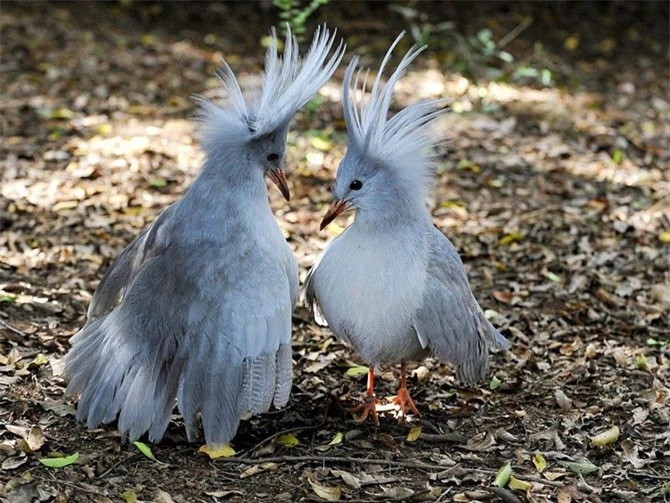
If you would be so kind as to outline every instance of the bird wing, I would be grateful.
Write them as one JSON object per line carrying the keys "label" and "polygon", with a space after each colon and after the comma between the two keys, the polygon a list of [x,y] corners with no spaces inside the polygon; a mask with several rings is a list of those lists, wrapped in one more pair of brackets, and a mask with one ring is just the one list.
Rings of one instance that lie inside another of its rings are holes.
{"label": "bird wing", "polygon": [[[328,323],[317,301],[315,286],[313,282],[314,274],[319,264],[318,261],[306,275],[304,283],[300,292],[300,300],[308,309],[313,316],[316,323],[320,326],[327,327]],[[325,250],[322,255],[325,254]]]}
{"label": "bird wing", "polygon": [[487,320],[471,291],[464,266],[453,244],[438,229],[434,228],[429,240],[428,273],[423,304],[414,316],[413,324],[422,346],[428,348],[441,359],[451,362],[456,368],[457,377],[465,383],[474,383],[484,378],[488,370],[488,347],[508,348],[509,343]]}
{"label": "bird wing", "polygon": [[278,408],[287,404],[292,383],[291,316],[293,301],[291,283],[280,264],[265,263],[259,272],[257,265],[263,259],[251,256],[248,261],[257,263],[248,269],[241,263],[232,272],[229,267],[219,272],[231,286],[212,303],[191,303],[188,316],[188,329],[191,339],[197,341],[185,354],[187,361],[184,367],[178,394],[179,409],[185,420],[189,437],[195,432],[197,412],[201,414],[205,437],[209,446],[228,442],[235,434],[241,416],[247,413],[257,414],[267,411],[272,403]]}
{"label": "bird wing", "polygon": [[109,274],[103,287],[117,292],[124,288],[124,295],[117,307],[89,322],[72,340],[72,347],[66,358],[66,371],[70,378],[69,390],[81,394],[77,417],[92,427],[118,419],[119,430],[134,441],[148,430],[150,440],[157,441],[164,435],[176,400],[185,420],[189,440],[197,433],[197,413],[201,415],[208,445],[219,445],[232,440],[243,412],[265,412],[273,401],[278,408],[288,401],[292,378],[291,339],[292,284],[283,265],[252,245],[241,247],[239,240],[222,249],[208,243],[184,245],[173,243],[149,247],[154,229],[150,229],[124,252],[118,274]]}
{"label": "bird wing", "polygon": [[166,233],[167,224],[178,203],[175,203],[162,212],[160,216],[144,231],[133,240],[123,251],[105,274],[97,287],[88,310],[88,323],[110,312],[121,302],[126,290],[135,278],[147,260],[160,254],[169,243]]}

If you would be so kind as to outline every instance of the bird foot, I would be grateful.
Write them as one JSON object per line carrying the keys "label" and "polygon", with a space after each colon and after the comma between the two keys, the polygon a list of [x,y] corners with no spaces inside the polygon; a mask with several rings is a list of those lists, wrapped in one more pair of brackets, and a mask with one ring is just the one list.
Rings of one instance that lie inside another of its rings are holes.
{"label": "bird foot", "polygon": [[398,391],[397,395],[393,401],[393,403],[399,407],[402,416],[406,416],[408,408],[413,414],[419,417],[421,416],[412,399],[407,388],[401,387]]}
{"label": "bird foot", "polygon": [[354,420],[360,423],[364,422],[370,415],[375,426],[379,426],[379,421],[376,408],[378,403],[375,395],[368,395],[361,403],[353,407],[345,409],[349,412],[355,415]]}

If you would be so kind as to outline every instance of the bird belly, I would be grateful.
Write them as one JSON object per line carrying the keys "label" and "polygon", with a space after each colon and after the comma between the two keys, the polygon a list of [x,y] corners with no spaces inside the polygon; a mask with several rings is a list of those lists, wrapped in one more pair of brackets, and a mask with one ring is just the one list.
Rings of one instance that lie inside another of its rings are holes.
{"label": "bird belly", "polygon": [[[324,256],[315,274],[316,296],[322,311],[335,335],[353,346],[366,362],[374,364],[417,358],[425,352],[412,325],[412,316],[421,306],[426,274],[425,269],[411,265],[420,261],[407,261],[401,250],[402,246],[391,249],[373,246],[370,251],[358,246],[355,253],[338,253],[337,247]],[[339,257],[347,257],[345,261],[339,261]]]}

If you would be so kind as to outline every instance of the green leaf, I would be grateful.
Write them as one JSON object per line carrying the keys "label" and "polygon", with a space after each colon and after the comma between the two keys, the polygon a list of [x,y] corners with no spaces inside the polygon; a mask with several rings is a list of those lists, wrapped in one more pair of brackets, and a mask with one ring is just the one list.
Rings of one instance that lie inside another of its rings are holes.
{"label": "green leaf", "polygon": [[80,453],[76,452],[68,456],[49,458],[45,458],[39,459],[40,463],[47,467],[52,468],[61,468],[73,464],[77,462],[79,458],[79,454]]}
{"label": "green leaf", "polygon": [[138,441],[134,441],[133,444],[144,456],[151,460],[156,461],[157,461],[152,452],[149,446],[144,443]]}
{"label": "green leaf", "polygon": [[342,432],[338,432],[329,443],[328,445],[337,445],[342,443],[343,438],[343,434]]}
{"label": "green leaf", "polygon": [[153,187],[158,188],[165,187],[168,183],[166,179],[162,178],[154,178],[150,180],[149,181],[149,185]]}
{"label": "green leaf", "polygon": [[623,153],[621,149],[620,148],[616,148],[612,154],[612,159],[614,163],[619,164],[622,162],[623,158]]}
{"label": "green leaf", "polygon": [[368,372],[368,367],[362,366],[352,366],[354,367],[350,367],[346,372],[346,375],[352,377],[356,377],[362,375],[366,375]]}
{"label": "green leaf", "polygon": [[556,283],[560,283],[562,281],[559,275],[556,274],[550,271],[547,271],[544,275],[551,281]]}
{"label": "green leaf", "polygon": [[508,463],[499,469],[492,485],[499,487],[503,487],[506,486],[512,474],[512,470],[511,463]]}
{"label": "green leaf", "polygon": [[537,452],[533,456],[532,460],[538,472],[541,473],[546,469],[547,465],[546,459],[544,457],[541,453]]}
{"label": "green leaf", "polygon": [[495,390],[495,389],[499,388],[502,382],[501,380],[497,378],[498,377],[494,375],[491,379],[489,386],[491,390]]}
{"label": "green leaf", "polygon": [[575,473],[584,475],[596,472],[600,469],[589,461],[585,460],[580,462],[559,461],[558,464],[566,468]]}

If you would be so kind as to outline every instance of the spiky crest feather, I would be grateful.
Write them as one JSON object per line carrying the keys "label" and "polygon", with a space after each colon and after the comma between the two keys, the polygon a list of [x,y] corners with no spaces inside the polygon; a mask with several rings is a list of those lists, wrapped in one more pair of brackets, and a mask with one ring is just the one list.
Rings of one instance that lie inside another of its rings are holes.
{"label": "spiky crest feather", "polygon": [[367,97],[369,69],[363,71],[359,66],[359,58],[354,56],[346,71],[343,84],[344,115],[349,139],[348,150],[353,151],[358,157],[381,161],[389,169],[395,169],[401,177],[425,187],[430,179],[432,166],[430,149],[440,142],[441,138],[430,134],[430,124],[437,118],[449,110],[443,106],[450,100],[446,99],[432,100],[410,105],[388,118],[394,87],[411,63],[426,47],[412,46],[400,62],[385,84],[382,83],[383,73],[390,60],[393,51],[404,35],[403,31],[395,40],[387,52],[383,60]]}
{"label": "spiky crest feather", "polygon": [[334,44],[336,29],[332,35],[324,24],[316,29],[311,46],[304,58],[300,58],[297,39],[293,37],[288,26],[283,55],[279,56],[276,29],[271,29],[271,41],[266,55],[261,87],[242,90],[231,68],[225,61],[218,73],[224,91],[229,97],[230,105],[222,107],[202,96],[195,97],[200,106],[199,115],[201,140],[206,150],[229,144],[261,137],[286,127],[297,110],[305,104],[332,75],[342,59],[346,47],[342,40],[330,58],[326,59]]}

